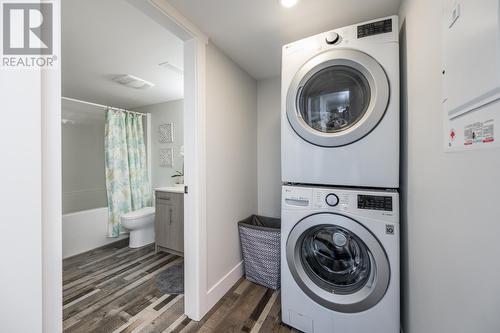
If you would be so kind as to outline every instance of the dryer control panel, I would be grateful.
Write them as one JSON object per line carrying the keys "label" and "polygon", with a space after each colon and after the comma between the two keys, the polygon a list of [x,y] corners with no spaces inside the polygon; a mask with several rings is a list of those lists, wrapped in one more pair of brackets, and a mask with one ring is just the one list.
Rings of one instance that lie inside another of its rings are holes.
{"label": "dryer control panel", "polygon": [[357,203],[358,209],[380,210],[387,211],[392,211],[393,209],[392,200],[392,196],[364,195],[358,194],[357,199]]}
{"label": "dryer control panel", "polygon": [[389,18],[384,20],[373,22],[368,23],[360,25],[357,26],[357,39],[362,38],[379,34],[385,33],[392,32],[392,19]]}

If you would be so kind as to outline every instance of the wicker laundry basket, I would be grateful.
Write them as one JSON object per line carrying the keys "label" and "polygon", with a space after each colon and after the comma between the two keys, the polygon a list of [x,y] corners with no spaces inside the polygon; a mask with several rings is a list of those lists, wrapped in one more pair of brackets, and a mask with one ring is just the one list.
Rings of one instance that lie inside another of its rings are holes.
{"label": "wicker laundry basket", "polygon": [[280,288],[280,235],[281,219],[253,215],[239,222],[238,221],[239,232],[245,271],[246,278],[251,281],[269,288],[276,289]]}

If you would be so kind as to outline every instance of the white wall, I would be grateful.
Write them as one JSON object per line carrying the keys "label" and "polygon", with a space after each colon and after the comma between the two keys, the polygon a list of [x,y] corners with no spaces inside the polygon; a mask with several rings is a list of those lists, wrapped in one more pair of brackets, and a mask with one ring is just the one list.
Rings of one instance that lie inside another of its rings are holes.
{"label": "white wall", "polygon": [[206,144],[207,210],[207,226],[208,290],[227,285],[221,280],[229,273],[233,272],[229,280],[242,273],[239,264],[241,260],[237,221],[257,212],[257,88],[256,81],[240,68],[212,44],[208,44],[206,56]]}
{"label": "white wall", "polygon": [[281,81],[280,77],[276,77],[259,81],[257,85],[257,99],[258,129],[257,133],[258,145],[258,211],[260,215],[275,217],[280,217],[281,213],[281,164],[280,123],[280,107]]}
{"label": "white wall", "polygon": [[[184,129],[183,100],[176,100],[163,103],[137,108],[136,111],[147,113],[151,113],[151,169],[152,173],[151,180],[152,188],[171,186],[175,185],[175,180],[171,177],[177,170],[182,172],[183,164],[183,157],[179,155],[180,149],[183,144],[184,136]],[[174,143],[159,143],[159,124],[174,123]],[[165,148],[169,148],[174,147],[173,158],[173,168],[160,167],[159,160],[159,150]]]}
{"label": "white wall", "polygon": [[400,11],[401,21],[404,21],[401,36],[402,62],[402,127],[403,131],[402,176],[403,217],[402,226],[402,277],[403,295],[402,301],[403,327],[405,333],[443,333],[498,332],[500,328],[500,266],[499,262],[500,208],[498,201],[500,197],[500,156],[499,149],[452,153],[444,153],[442,142],[443,129],[441,103],[441,55],[442,51],[441,26],[442,1],[428,0],[405,0]]}
{"label": "white wall", "polygon": [[[0,217],[2,228],[0,235],[0,257],[2,264],[0,279],[0,315],[1,331],[14,333],[31,332],[42,332],[42,197],[42,193],[41,118],[42,113],[41,100],[41,79],[40,72],[33,70],[4,70],[0,73],[0,95],[2,118],[0,125],[0,137],[2,156],[0,167],[2,182],[0,189]],[[27,314],[28,319],[22,319],[20,314]]]}

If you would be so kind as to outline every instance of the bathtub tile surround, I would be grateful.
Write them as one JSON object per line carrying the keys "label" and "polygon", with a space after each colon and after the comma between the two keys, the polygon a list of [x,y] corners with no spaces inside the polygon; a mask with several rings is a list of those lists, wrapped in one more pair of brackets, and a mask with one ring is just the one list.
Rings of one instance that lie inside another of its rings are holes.
{"label": "bathtub tile surround", "polygon": [[139,331],[144,333],[159,332],[238,332],[242,331],[259,333],[292,332],[290,328],[280,322],[280,298],[279,291],[274,291],[241,279],[214,307],[201,321],[195,322],[184,316],[184,295],[163,293],[157,286],[157,277],[170,268],[182,264],[183,259],[175,255],[162,252],[154,254],[153,245],[138,249],[129,249],[126,240],[64,260],[63,267],[64,294],[63,307],[63,324],[65,332],[83,333],[92,332],[126,332]]}
{"label": "bathtub tile surround", "polygon": [[142,117],[138,114],[109,109],[106,113],[105,144],[106,184],[107,189],[109,214],[108,231],[108,237],[116,237],[124,232],[120,219],[123,214],[143,208],[151,205],[151,189],[148,176],[147,160]]}
{"label": "bathtub tile surround", "polygon": [[105,120],[105,113],[100,109],[69,100],[62,100],[62,122],[61,126],[62,132],[62,206],[63,214],[67,214],[99,208],[107,206],[107,198],[105,182],[104,142]]}

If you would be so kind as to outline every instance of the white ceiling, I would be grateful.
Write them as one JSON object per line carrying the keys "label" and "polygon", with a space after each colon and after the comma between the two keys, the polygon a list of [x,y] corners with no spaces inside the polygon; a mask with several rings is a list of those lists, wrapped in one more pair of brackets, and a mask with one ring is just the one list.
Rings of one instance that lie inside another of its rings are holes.
{"label": "white ceiling", "polygon": [[[183,42],[167,30],[124,0],[63,0],[62,8],[62,96],[123,108],[131,108],[183,98],[183,75],[157,65],[167,61],[183,69]],[[113,82],[112,78],[122,74],[130,74],[154,83],[155,87],[147,89],[133,89]]]}
{"label": "white ceiling", "polygon": [[298,6],[288,9],[281,7],[278,0],[169,0],[169,2],[207,34],[214,43],[251,75],[257,79],[261,79],[279,75],[281,60],[281,46],[290,42],[329,30],[384,16],[396,14],[400,5],[400,0],[299,0]]}

